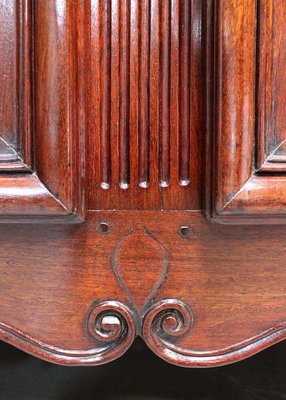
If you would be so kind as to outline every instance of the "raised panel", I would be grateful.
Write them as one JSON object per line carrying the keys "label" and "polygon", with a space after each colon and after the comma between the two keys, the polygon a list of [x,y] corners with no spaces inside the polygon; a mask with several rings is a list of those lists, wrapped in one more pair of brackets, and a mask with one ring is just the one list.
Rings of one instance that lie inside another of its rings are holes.
{"label": "raised panel", "polygon": [[[218,222],[227,223],[284,223],[286,214],[286,176],[275,174],[283,167],[273,168],[273,160],[269,160],[270,167],[266,171],[262,168],[257,168],[257,162],[274,155],[270,144],[275,140],[276,151],[283,150],[283,103],[284,70],[283,65],[285,61],[283,44],[284,26],[281,30],[278,26],[269,31],[269,16],[266,12],[275,10],[276,14],[285,11],[285,3],[278,0],[260,2],[257,9],[255,0],[218,0],[213,3],[214,9],[209,8],[209,14],[215,12],[215,25],[209,16],[208,30],[210,35],[215,37],[216,45],[214,56],[212,45],[207,46],[208,63],[215,61],[215,67],[207,65],[208,82],[215,82],[214,94],[208,101],[208,123],[209,137],[208,142],[209,150],[208,154],[209,166],[206,184],[213,189],[207,189],[207,206],[210,217]],[[267,34],[267,43],[273,47],[274,55],[272,61],[272,78],[270,79],[268,70],[270,61],[267,56],[269,50],[265,44]],[[208,85],[208,94],[212,88]]]}
{"label": "raised panel", "polygon": [[15,144],[15,136],[17,129],[17,118],[16,114],[17,106],[17,46],[18,39],[17,36],[17,22],[16,18],[17,8],[16,1],[13,2],[5,0],[1,2],[0,9],[0,50],[1,54],[0,73],[0,92],[1,102],[0,115],[1,137],[6,140],[10,145]]}
{"label": "raised panel", "polygon": [[[85,59],[83,34],[81,30],[84,25],[84,3],[76,0],[59,2],[52,0],[35,2],[34,7],[32,0],[17,2],[11,0],[3,3],[2,7],[7,6],[14,22],[14,40],[10,47],[17,60],[13,78],[13,86],[17,94],[17,104],[13,106],[17,112],[17,140],[21,140],[22,151],[18,152],[16,147],[4,136],[0,142],[0,152],[2,149],[2,173],[0,173],[0,222],[33,222],[41,220],[52,222],[78,222],[82,220],[84,205],[82,179],[84,142],[83,137],[84,112],[83,87],[83,67]],[[0,59],[1,68],[6,66]]]}
{"label": "raised panel", "polygon": [[1,100],[0,115],[0,170],[29,170],[32,164],[31,143],[31,61],[32,56],[31,39],[31,4],[30,0],[25,0],[21,2],[13,0],[3,0],[0,6],[0,96]]}
{"label": "raised panel", "polygon": [[269,1],[260,1],[259,16],[258,67],[259,65],[258,94],[257,98],[258,106],[258,129],[257,138],[258,142],[257,155],[257,167],[262,171],[285,171],[286,165],[286,151],[285,147],[286,135],[286,116],[285,112],[286,104],[286,52],[285,48],[286,34],[285,22],[286,18],[286,3],[282,0],[273,0]]}

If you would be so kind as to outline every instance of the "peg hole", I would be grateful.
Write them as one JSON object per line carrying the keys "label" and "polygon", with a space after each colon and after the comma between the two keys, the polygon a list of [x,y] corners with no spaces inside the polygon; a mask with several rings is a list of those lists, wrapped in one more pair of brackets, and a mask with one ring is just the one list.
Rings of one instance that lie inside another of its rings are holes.
{"label": "peg hole", "polygon": [[105,222],[101,222],[99,225],[98,229],[99,233],[104,234],[106,234],[110,232],[110,228],[109,224]]}
{"label": "peg hole", "polygon": [[180,236],[184,239],[190,239],[194,234],[194,233],[191,227],[186,225],[182,225],[179,229],[180,230],[178,232]]}

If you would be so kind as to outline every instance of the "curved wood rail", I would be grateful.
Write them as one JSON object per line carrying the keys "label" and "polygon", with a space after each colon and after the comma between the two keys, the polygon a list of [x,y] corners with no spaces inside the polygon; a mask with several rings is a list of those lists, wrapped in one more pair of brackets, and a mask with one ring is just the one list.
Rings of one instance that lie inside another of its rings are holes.
{"label": "curved wood rail", "polygon": [[0,338],[8,343],[17,347],[22,350],[46,361],[69,366],[100,365],[113,361],[123,355],[133,343],[135,336],[135,325],[133,313],[128,307],[119,302],[111,301],[107,301],[95,305],[91,311],[88,320],[88,329],[90,334],[95,340],[95,344],[94,348],[83,350],[62,349],[42,342],[13,327],[0,322]]}
{"label": "curved wood rail", "polygon": [[211,351],[197,351],[181,347],[172,341],[174,338],[183,336],[191,330],[192,320],[192,314],[188,306],[179,300],[174,299],[161,302],[152,307],[147,313],[143,325],[143,336],[146,343],[151,350],[161,358],[170,363],[183,367],[214,367],[228,364],[243,360],[285,339],[286,339],[286,322],[263,332],[254,337],[228,347]]}
{"label": "curved wood rail", "polygon": [[[286,339],[286,322],[275,327],[269,329],[256,336],[229,347],[210,351],[197,351],[180,347],[169,340],[185,334],[191,329],[192,318],[188,308],[181,301],[172,299],[157,304],[148,311],[143,323],[143,338],[150,349],[158,356],[168,362],[178,366],[191,368],[198,367],[215,367],[225,365],[243,360],[281,341]],[[104,312],[108,311],[106,315],[101,317],[100,333],[95,336],[98,346],[88,350],[71,350],[59,348],[40,341],[6,324],[0,323],[0,339],[30,354],[46,361],[61,365],[72,366],[95,366],[104,364],[120,358],[130,347],[134,341],[136,334],[135,323],[131,311],[125,306],[117,302],[108,302],[100,306]],[[107,334],[102,333],[107,328]],[[97,309],[96,316],[100,315]]]}

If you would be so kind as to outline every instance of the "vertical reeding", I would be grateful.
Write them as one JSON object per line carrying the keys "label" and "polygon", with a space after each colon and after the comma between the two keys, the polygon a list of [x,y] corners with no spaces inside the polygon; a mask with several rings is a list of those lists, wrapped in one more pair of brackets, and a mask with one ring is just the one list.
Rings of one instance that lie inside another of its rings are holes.
{"label": "vertical reeding", "polygon": [[102,18],[102,27],[101,31],[102,37],[102,49],[101,53],[102,75],[102,88],[101,86],[102,93],[101,116],[101,188],[106,189],[110,188],[111,174],[111,148],[110,139],[111,97],[111,24],[111,0],[104,0],[102,6],[103,13]]}
{"label": "vertical reeding", "polygon": [[180,31],[179,35],[180,39],[179,82],[180,89],[179,110],[180,115],[179,132],[179,181],[181,186],[188,186],[190,179],[190,134],[189,130],[190,110],[190,34],[189,30],[190,24],[190,0],[182,0],[180,7]]}
{"label": "vertical reeding", "polygon": [[140,18],[139,16],[140,23],[139,46],[139,124],[139,138],[138,142],[139,148],[139,186],[146,189],[149,185],[150,176],[149,139],[150,136],[149,131],[149,53],[150,41],[149,37],[150,29],[150,0],[141,0],[140,9]]}
{"label": "vertical reeding", "polygon": [[170,177],[170,1],[166,0],[161,3],[161,38],[160,42],[161,74],[161,99],[160,122],[161,129],[160,130],[160,157],[159,161],[160,181],[160,187],[166,187],[169,185]]}
{"label": "vertical reeding", "polygon": [[129,150],[130,144],[129,113],[130,103],[130,0],[121,0],[120,5],[120,110],[119,133],[119,148],[120,160],[119,169],[120,167],[119,176],[119,186],[123,189],[128,189],[130,182],[130,154]]}

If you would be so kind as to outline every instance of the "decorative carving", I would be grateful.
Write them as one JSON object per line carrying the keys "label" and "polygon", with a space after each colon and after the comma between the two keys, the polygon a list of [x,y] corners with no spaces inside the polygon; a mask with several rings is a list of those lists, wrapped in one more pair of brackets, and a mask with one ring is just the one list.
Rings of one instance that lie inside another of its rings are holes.
{"label": "decorative carving", "polygon": [[105,301],[107,302],[100,303],[94,306],[89,317],[88,321],[88,325],[89,331],[94,338],[99,341],[108,343],[118,341],[118,342],[123,341],[128,331],[132,330],[134,323],[132,313],[126,306],[119,302],[111,301]]}
{"label": "decorative carving", "polygon": [[143,329],[143,335],[149,343],[151,343],[150,339],[152,335],[155,341],[159,340],[161,341],[171,336],[172,337],[182,336],[190,330],[193,321],[193,317],[190,309],[185,303],[177,299],[167,299],[153,305],[147,312],[144,318]]}
{"label": "decorative carving", "polygon": [[[286,323],[273,327],[250,339],[230,347],[211,351],[199,351],[183,348],[175,344],[175,339],[188,333],[192,323],[192,314],[188,306],[176,299],[170,300],[167,299],[155,304],[144,316],[142,335],[147,344],[153,352],[166,361],[182,367],[212,367],[229,364],[249,357],[286,338]],[[100,346],[93,349],[83,350],[67,350],[44,343],[1,321],[0,326],[0,339],[29,353],[47,361],[63,365],[99,365],[112,361],[125,353],[133,342],[135,335],[138,331],[131,310],[121,303],[111,301],[95,305],[95,311],[90,314],[89,322],[93,321],[90,315],[94,315],[97,333],[95,334]],[[100,315],[102,306],[104,315]],[[105,330],[109,332],[105,338]],[[124,327],[119,329],[117,325]]]}
{"label": "decorative carving", "polygon": [[91,166],[87,171],[87,182],[90,189],[88,201],[92,209],[149,209],[162,207],[162,198],[164,201],[163,208],[171,209],[175,208],[184,209],[190,207],[190,199],[194,194],[192,189],[196,188],[196,179],[199,149],[193,138],[196,130],[200,128],[197,109],[201,108],[201,99],[195,87],[203,82],[200,75],[201,65],[200,43],[199,34],[201,28],[199,18],[202,6],[200,1],[178,0],[151,1],[147,0],[133,1],[129,0],[123,1],[111,0],[102,2],[95,2],[91,9],[90,32],[90,48],[89,83],[90,93],[88,109],[90,116],[87,126],[88,149],[87,164]]}
{"label": "decorative carving", "polygon": [[[171,162],[178,164],[177,180],[180,186],[187,186],[190,182],[190,61],[191,43],[192,37],[190,33],[191,5],[189,0],[174,0],[173,13],[170,0],[152,4],[147,0],[143,0],[136,6],[130,0],[119,2],[117,6],[115,1],[104,2],[102,13],[92,23],[93,37],[95,37],[99,28],[102,32],[102,41],[101,56],[92,70],[92,74],[100,66],[102,78],[100,86],[95,85],[94,90],[102,105],[100,112],[101,127],[99,155],[100,165],[98,180],[102,189],[110,189],[115,182],[122,190],[130,188],[132,169],[135,163],[130,159],[135,153],[138,170],[136,185],[145,190],[150,184],[151,169],[156,166],[151,164],[153,145],[151,139],[154,135],[159,145],[156,167],[158,174],[158,186],[169,187]],[[178,129],[177,151],[180,156],[171,161],[171,136]],[[171,111],[178,113],[177,126],[173,126],[171,119]],[[118,170],[116,174],[112,167],[115,157]],[[118,96],[120,100],[119,106],[113,106]],[[155,127],[154,117],[158,119],[159,129]],[[161,84],[156,87],[156,80],[160,80]],[[154,122],[149,130],[150,119]],[[134,119],[138,119],[140,123],[134,123]],[[117,121],[112,126],[110,121]],[[137,106],[135,111],[134,106],[135,101]],[[138,141],[133,139],[138,135]],[[118,47],[113,46],[115,41]],[[120,94],[115,92],[116,87]],[[102,93],[97,93],[98,88]],[[158,111],[158,116],[153,115]]]}
{"label": "decorative carving", "polygon": [[166,361],[178,366],[187,367],[212,367],[224,365],[238,361],[246,358],[261,351],[274,344],[285,339],[286,335],[286,323],[283,323],[278,326],[269,329],[254,337],[232,346],[211,351],[198,351],[182,347],[176,344],[176,338],[182,337],[190,331],[193,321],[193,315],[191,309],[183,302],[177,299],[167,299],[156,304],[146,312],[143,322],[142,334],[145,341],[149,348],[157,355]]}
{"label": "decorative carving", "polygon": [[130,309],[125,305],[119,302],[113,301],[107,301],[97,304],[93,307],[88,318],[88,330],[98,344],[95,348],[84,350],[68,350],[49,345],[33,338],[21,331],[4,323],[0,323],[0,338],[5,341],[45,360],[59,364],[70,365],[100,365],[114,360],[118,358],[126,352],[133,342],[136,335],[136,327],[134,315]]}
{"label": "decorative carving", "polygon": [[168,272],[168,252],[164,247],[145,226],[142,231],[132,231],[119,242],[113,253],[112,260],[112,266],[115,274],[122,288],[128,295],[133,305],[140,311],[155,295],[167,276]]}
{"label": "decorative carving", "polygon": [[104,357],[104,362],[107,362],[117,358],[123,354],[132,344],[136,335],[136,325],[132,311],[125,305],[116,301],[105,301],[94,306],[88,318],[88,325],[89,333],[98,341],[104,344],[105,346],[103,350],[102,357]]}
{"label": "decorative carving", "polygon": [[153,351],[159,356],[171,362],[174,354],[178,354],[181,350],[171,341],[176,338],[184,335],[190,331],[193,321],[193,316],[189,307],[183,302],[177,299],[166,299],[154,305],[146,312],[143,323],[142,332],[143,337],[146,343],[150,348]]}

